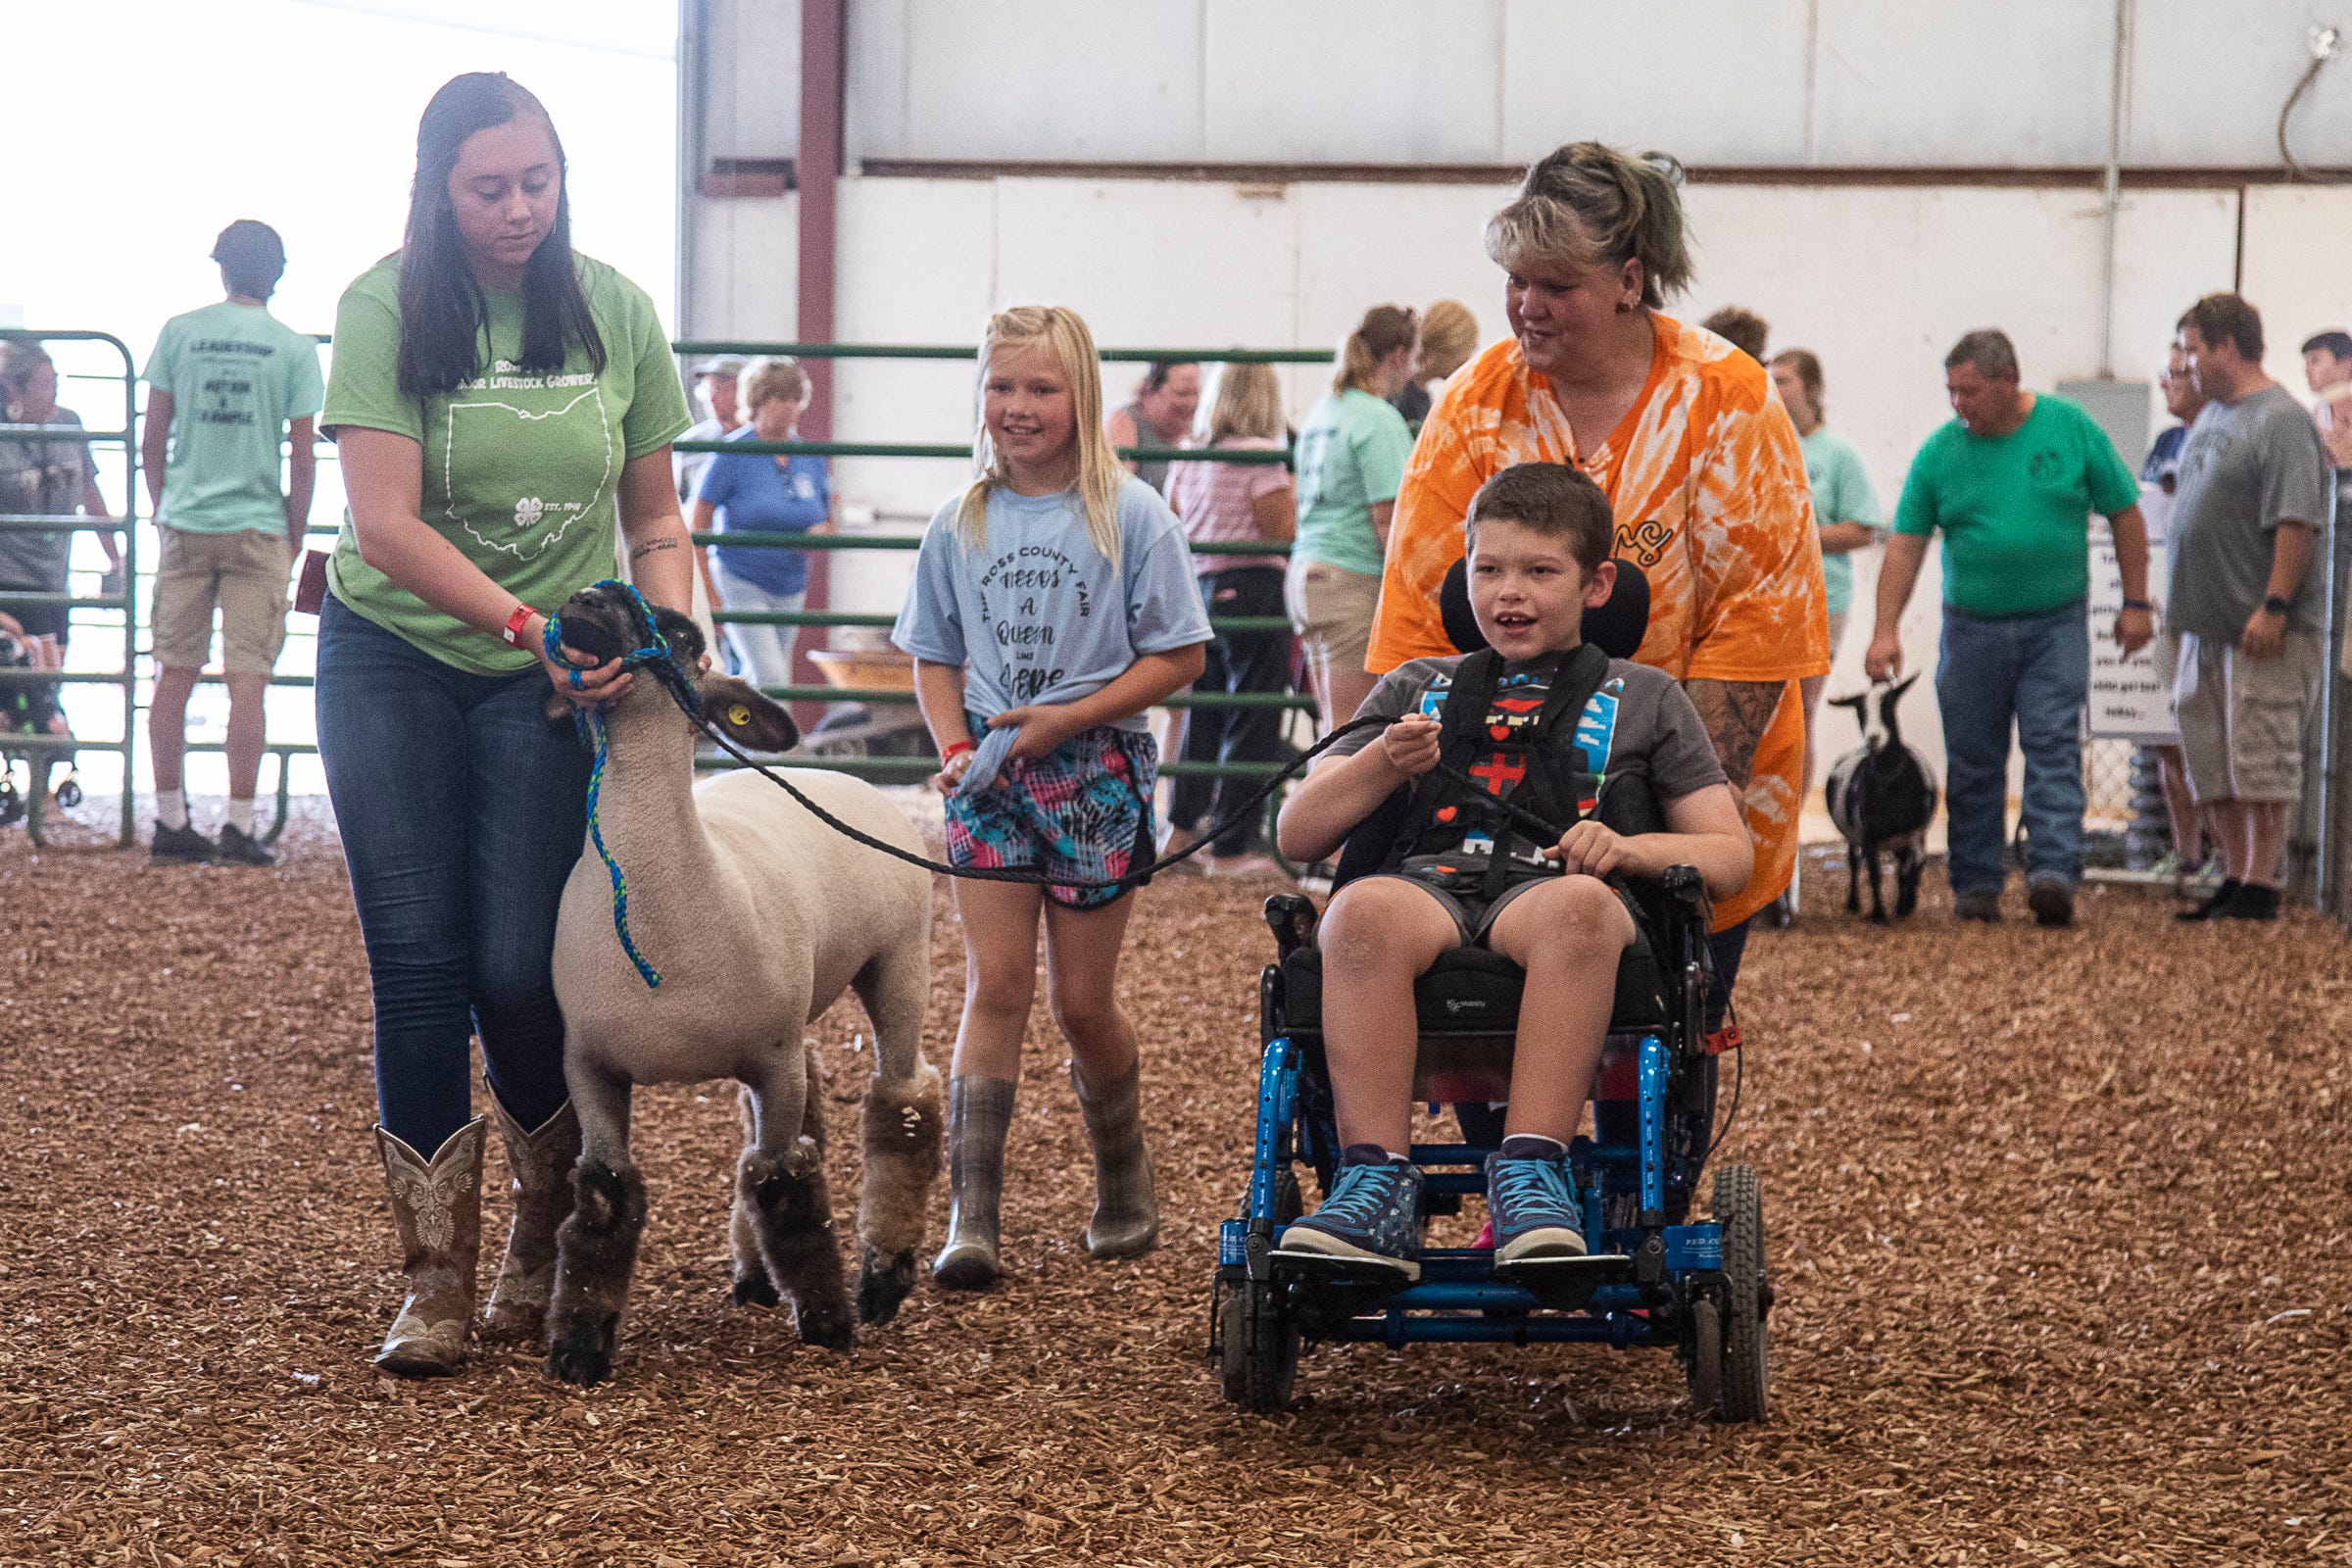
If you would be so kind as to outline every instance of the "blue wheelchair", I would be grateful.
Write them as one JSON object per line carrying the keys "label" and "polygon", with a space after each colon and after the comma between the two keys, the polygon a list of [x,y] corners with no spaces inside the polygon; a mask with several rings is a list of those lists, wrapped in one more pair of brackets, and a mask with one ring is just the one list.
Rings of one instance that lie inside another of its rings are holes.
{"label": "blue wheelchair", "polygon": [[[1241,1214],[1221,1225],[1211,1342],[1225,1398],[1258,1413],[1287,1408],[1304,1343],[1592,1343],[1675,1349],[1696,1407],[1734,1423],[1767,1418],[1770,1308],[1759,1178],[1750,1166],[1727,1163],[1714,1171],[1709,1218],[1691,1218],[1692,1195],[1714,1146],[1717,1065],[1708,1035],[1708,998],[1714,982],[1707,905],[1698,872],[1679,865],[1658,879],[1629,882],[1639,939],[1619,963],[1609,1035],[1593,1094],[1593,1136],[1578,1136],[1569,1152],[1592,1254],[1550,1278],[1522,1283],[1495,1277],[1491,1250],[1424,1248],[1418,1281],[1400,1285],[1392,1271],[1299,1270],[1276,1253],[1277,1237],[1303,1210],[1298,1165],[1308,1166],[1328,1193],[1341,1153],[1322,1032],[1322,962],[1313,941],[1318,911],[1304,895],[1275,895],[1264,906],[1278,953],[1260,975],[1261,1054],[1251,1179]],[[1413,1145],[1409,1156],[1423,1169],[1425,1215],[1458,1212],[1463,1194],[1484,1194],[1483,1162],[1498,1147],[1525,977],[1514,962],[1480,947],[1447,953],[1414,985],[1419,1037],[1415,1099],[1452,1104],[1461,1142]]]}

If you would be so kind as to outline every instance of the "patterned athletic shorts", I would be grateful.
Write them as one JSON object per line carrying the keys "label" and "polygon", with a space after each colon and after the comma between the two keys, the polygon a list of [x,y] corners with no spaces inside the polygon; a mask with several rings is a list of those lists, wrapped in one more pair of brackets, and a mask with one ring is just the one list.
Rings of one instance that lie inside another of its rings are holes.
{"label": "patterned athletic shorts", "polygon": [[[1105,726],[1083,731],[1044,759],[1007,760],[988,788],[949,796],[946,809],[949,861],[956,866],[1034,868],[1075,880],[1116,879],[1138,864],[1138,848],[1148,861],[1155,836],[1151,800],[1156,780],[1157,749],[1150,734]],[[1047,896],[1064,906],[1083,910],[1103,906],[1124,895],[1103,890],[1075,891],[1050,885]],[[971,719],[973,734],[985,733],[980,719]]]}

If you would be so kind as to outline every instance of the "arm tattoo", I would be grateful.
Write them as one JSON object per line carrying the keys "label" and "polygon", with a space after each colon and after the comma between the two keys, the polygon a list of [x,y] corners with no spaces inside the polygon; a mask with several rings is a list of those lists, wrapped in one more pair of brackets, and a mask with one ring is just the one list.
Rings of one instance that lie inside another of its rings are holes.
{"label": "arm tattoo", "polygon": [[1773,720],[1787,684],[1779,681],[1733,681],[1694,679],[1685,681],[1685,689],[1694,706],[1734,788],[1743,794],[1751,776],[1757,748]]}
{"label": "arm tattoo", "polygon": [[678,541],[673,537],[662,537],[648,542],[631,550],[630,557],[632,563],[652,553],[678,548]]}

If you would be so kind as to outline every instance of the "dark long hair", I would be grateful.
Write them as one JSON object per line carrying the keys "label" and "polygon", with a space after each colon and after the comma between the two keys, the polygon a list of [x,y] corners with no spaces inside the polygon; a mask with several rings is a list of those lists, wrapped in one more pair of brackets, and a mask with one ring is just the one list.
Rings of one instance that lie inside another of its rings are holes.
{"label": "dark long hair", "polygon": [[608,356],[580,284],[571,247],[567,167],[560,138],[539,99],[503,74],[472,73],[456,76],[435,93],[418,123],[416,169],[398,277],[402,325],[397,373],[400,391],[418,398],[447,393],[482,374],[487,347],[487,304],[465,254],[448,192],[449,177],[467,137],[525,116],[545,124],[555,148],[561,178],[554,226],[524,267],[524,322],[520,368],[541,375],[562,370],[573,343],[584,349],[597,374],[604,372]]}

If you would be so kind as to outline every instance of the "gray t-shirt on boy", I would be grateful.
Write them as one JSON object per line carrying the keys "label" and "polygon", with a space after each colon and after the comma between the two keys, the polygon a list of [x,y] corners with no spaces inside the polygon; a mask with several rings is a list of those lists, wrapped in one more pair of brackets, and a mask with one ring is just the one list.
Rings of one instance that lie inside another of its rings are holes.
{"label": "gray t-shirt on boy", "polygon": [[[2209,403],[2194,421],[2180,451],[2168,538],[2168,583],[2164,613],[2169,628],[2233,644],[2265,597],[2273,561],[2274,533],[2282,518],[2294,518],[2315,529],[2326,526],[2331,467],[2312,418],[2284,388],[2275,383],[2232,404]],[[2321,570],[2308,571],[2287,617],[2291,628],[2321,629]]]}
{"label": "gray t-shirt on boy", "polygon": [[[1587,769],[1600,776],[1603,790],[1645,776],[1660,805],[1727,781],[1707,731],[1679,682],[1658,668],[1612,659],[1605,678],[1570,730],[1554,729],[1553,735],[1585,748]],[[1415,712],[1440,718],[1462,656],[1409,661],[1382,678],[1354,716],[1396,717]],[[1497,682],[1490,722],[1501,726],[1528,719],[1548,694],[1553,660],[1505,664]],[[1348,757],[1373,743],[1384,731],[1369,728],[1344,737],[1331,748],[1330,756]]]}
{"label": "gray t-shirt on boy", "polygon": [[[969,549],[956,529],[960,494],[941,506],[923,538],[912,584],[892,634],[895,645],[921,661],[965,666],[964,706],[982,720],[1016,707],[1072,702],[1098,691],[1126,670],[1138,657],[1206,642],[1211,635],[1189,550],[1176,517],[1156,491],[1130,475],[1118,491],[1121,556],[1116,567],[1092,545],[1074,489],[1041,497],[1019,496],[998,484],[988,495],[986,546]],[[961,787],[986,788],[1017,731],[1007,728],[987,732]],[[1142,715],[1118,721],[1130,731],[1148,728]]]}

